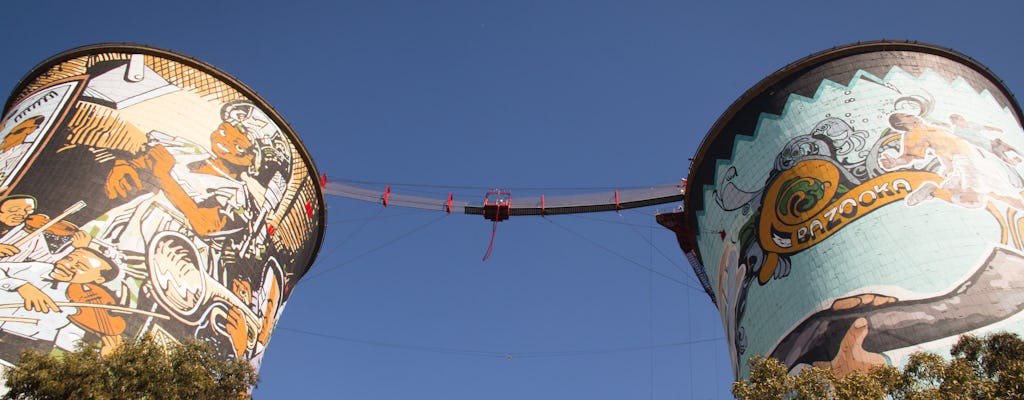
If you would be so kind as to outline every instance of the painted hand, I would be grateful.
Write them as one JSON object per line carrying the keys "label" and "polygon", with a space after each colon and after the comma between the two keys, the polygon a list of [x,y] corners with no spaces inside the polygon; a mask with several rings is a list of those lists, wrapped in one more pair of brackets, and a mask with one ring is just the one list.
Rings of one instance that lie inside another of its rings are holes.
{"label": "painted hand", "polygon": [[92,240],[92,236],[87,232],[82,230],[78,230],[72,235],[72,239],[71,243],[73,248],[82,248],[86,247],[90,244]]}
{"label": "painted hand", "polygon": [[12,245],[8,244],[0,244],[0,257],[5,257],[13,255],[19,253],[20,249]]}
{"label": "painted hand", "polygon": [[141,182],[135,169],[126,162],[122,160],[118,160],[108,174],[104,187],[107,195],[109,199],[114,199],[120,197],[128,197],[131,192],[142,188]]}
{"label": "painted hand", "polygon": [[108,336],[102,336],[101,339],[102,345],[100,349],[100,354],[102,358],[106,358],[112,354],[120,347],[123,342],[121,336],[117,335],[110,335]]}
{"label": "painted hand", "polygon": [[841,378],[856,372],[865,373],[875,366],[887,364],[885,357],[880,354],[867,351],[863,347],[863,343],[869,331],[867,318],[861,317],[855,320],[841,341],[839,350],[833,360],[813,363],[815,367],[831,368],[837,377]]}
{"label": "painted hand", "polygon": [[24,301],[24,306],[26,310],[31,310],[46,313],[52,310],[59,313],[60,309],[50,297],[39,289],[30,284],[26,283],[18,287],[17,291]]}
{"label": "painted hand", "polygon": [[898,299],[894,297],[870,293],[858,295],[844,298],[834,301],[831,307],[832,311],[837,311],[850,309],[862,306],[879,306],[885,304],[896,302]]}
{"label": "painted hand", "polygon": [[241,309],[233,306],[228,312],[226,325],[225,327],[230,337],[236,356],[240,358],[247,348],[248,342],[248,331],[244,315]]}

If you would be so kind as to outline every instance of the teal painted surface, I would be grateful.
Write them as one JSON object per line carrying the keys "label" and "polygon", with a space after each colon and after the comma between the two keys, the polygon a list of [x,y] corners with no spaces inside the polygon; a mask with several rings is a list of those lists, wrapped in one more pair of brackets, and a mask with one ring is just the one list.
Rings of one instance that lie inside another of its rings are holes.
{"label": "teal painted surface", "polygon": [[[781,114],[761,113],[754,132],[719,132],[736,136],[730,160],[717,160],[715,182],[703,182],[704,209],[697,212],[697,244],[719,307],[736,371],[744,376],[746,360],[754,354],[775,354],[794,368],[829,361],[838,369],[852,367],[835,359],[842,339],[866,335],[863,352],[887,363],[900,364],[908,353],[919,350],[941,351],[960,334],[1005,329],[1023,331],[1015,304],[1024,304],[1024,282],[1009,268],[1020,267],[1022,240],[1019,230],[1024,172],[1017,149],[1024,149],[1024,132],[1005,98],[976,87],[981,75],[954,62],[937,63],[928,55],[915,74],[893,64],[881,77],[860,69],[847,81],[820,80],[813,97],[788,94]],[[1007,299],[1002,306],[985,306],[989,295]],[[913,52],[910,57],[891,57],[894,64],[915,64]],[[845,303],[872,299],[873,303],[846,309]],[[857,68],[836,61],[820,68]],[[786,186],[784,181],[797,176],[805,183]],[[850,328],[862,318],[867,330]],[[788,215],[796,221],[790,229],[783,221]],[[898,332],[902,339],[886,339],[885,334]]]}

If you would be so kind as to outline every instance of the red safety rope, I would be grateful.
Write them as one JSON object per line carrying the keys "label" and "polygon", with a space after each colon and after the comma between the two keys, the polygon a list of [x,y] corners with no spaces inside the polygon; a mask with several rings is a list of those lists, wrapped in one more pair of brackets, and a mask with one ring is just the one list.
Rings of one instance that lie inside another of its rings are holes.
{"label": "red safety rope", "polygon": [[498,221],[494,221],[493,224],[491,236],[489,245],[485,254],[483,257],[482,261],[486,261],[490,256],[492,252],[495,238],[496,234],[496,230],[498,225]]}

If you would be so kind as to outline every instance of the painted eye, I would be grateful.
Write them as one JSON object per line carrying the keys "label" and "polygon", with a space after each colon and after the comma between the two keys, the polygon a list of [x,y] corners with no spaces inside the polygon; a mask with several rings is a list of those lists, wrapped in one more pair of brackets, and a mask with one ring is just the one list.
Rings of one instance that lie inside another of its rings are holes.
{"label": "painted eye", "polygon": [[244,152],[245,149],[238,145],[235,145],[235,148],[238,153]]}

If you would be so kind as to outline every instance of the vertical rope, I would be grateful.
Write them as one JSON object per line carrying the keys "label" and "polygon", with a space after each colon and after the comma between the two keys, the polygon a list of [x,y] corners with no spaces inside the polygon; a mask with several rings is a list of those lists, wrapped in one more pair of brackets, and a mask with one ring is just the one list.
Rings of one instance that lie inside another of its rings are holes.
{"label": "vertical rope", "polygon": [[[686,297],[687,321],[688,321],[687,326],[688,330],[687,337],[689,339],[693,337],[692,330],[693,318],[688,314],[692,312],[691,303],[691,297],[689,292],[684,293]],[[693,383],[693,368],[694,370],[693,352],[694,348],[691,346],[688,353],[689,359],[689,379],[690,399],[694,398]]]}
{"label": "vertical rope", "polygon": [[652,240],[648,240],[649,246],[649,259],[648,263],[649,267],[648,280],[649,331],[649,341],[648,345],[652,346],[649,352],[650,390],[650,399],[654,400],[655,367],[654,336],[654,298],[653,294],[654,288],[653,260],[654,256],[653,233],[653,225],[649,225],[649,237]]}

